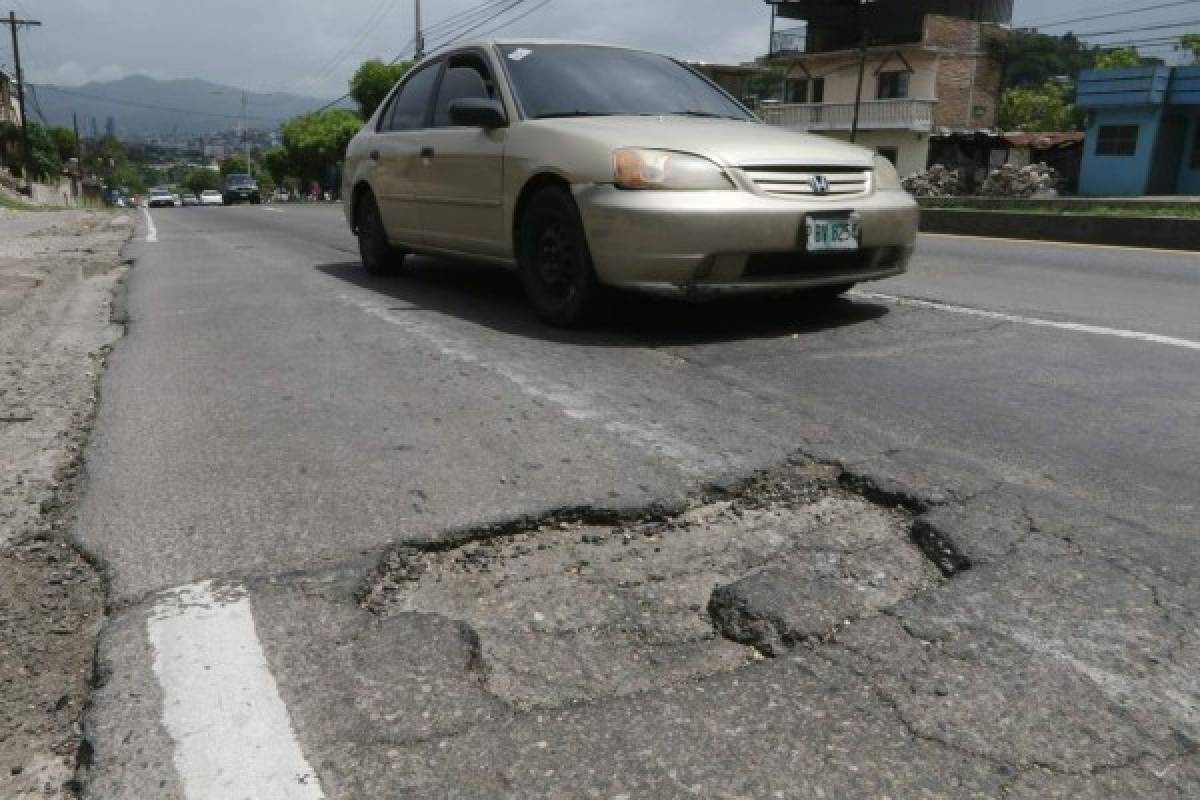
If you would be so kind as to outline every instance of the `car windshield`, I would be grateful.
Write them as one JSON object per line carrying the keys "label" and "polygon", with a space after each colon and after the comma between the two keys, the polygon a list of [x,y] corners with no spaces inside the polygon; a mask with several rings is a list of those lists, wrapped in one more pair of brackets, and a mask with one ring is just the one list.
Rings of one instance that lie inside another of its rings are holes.
{"label": "car windshield", "polygon": [[249,187],[254,186],[254,180],[249,175],[231,174],[227,180],[228,185],[235,187]]}
{"label": "car windshield", "polygon": [[562,117],[624,115],[673,115],[750,120],[748,112],[717,88],[687,67],[664,56],[638,51],[604,46],[514,44],[500,47],[515,92],[526,115],[532,119]]}

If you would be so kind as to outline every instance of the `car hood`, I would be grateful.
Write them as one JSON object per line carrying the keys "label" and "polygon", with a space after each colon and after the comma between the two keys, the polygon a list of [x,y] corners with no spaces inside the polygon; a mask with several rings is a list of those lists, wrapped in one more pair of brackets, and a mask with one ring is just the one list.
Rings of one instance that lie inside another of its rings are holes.
{"label": "car hood", "polygon": [[727,166],[774,162],[827,166],[872,167],[874,154],[868,149],[823,136],[795,132],[758,122],[677,116],[610,116],[535,120],[525,123],[557,130],[568,136],[580,136],[613,147],[640,147],[672,150],[702,155]]}

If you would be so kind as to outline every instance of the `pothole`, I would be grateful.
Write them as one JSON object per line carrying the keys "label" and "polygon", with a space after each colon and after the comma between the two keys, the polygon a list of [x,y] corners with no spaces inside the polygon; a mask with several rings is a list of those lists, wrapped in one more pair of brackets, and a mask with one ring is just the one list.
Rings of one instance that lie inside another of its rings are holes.
{"label": "pothole", "polygon": [[381,615],[420,611],[464,621],[478,633],[488,690],[520,709],[536,709],[633,693],[735,669],[803,642],[825,640],[854,620],[883,610],[943,580],[941,571],[913,544],[911,515],[904,510],[882,507],[838,485],[838,470],[822,466],[794,466],[765,477],[726,499],[701,501],[685,513],[617,523],[553,522],[435,552],[404,548],[390,552],[363,593],[363,605]]}

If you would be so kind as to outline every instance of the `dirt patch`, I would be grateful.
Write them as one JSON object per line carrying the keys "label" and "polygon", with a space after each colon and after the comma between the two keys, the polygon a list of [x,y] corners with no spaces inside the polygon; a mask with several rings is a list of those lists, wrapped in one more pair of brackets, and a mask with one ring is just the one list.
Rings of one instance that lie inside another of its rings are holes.
{"label": "dirt patch", "polygon": [[80,472],[80,456],[95,413],[97,380],[110,347],[121,332],[110,320],[111,300],[120,272],[120,249],[131,229],[107,213],[66,212],[0,217],[0,797],[16,799],[70,796],[79,738],[78,724],[86,699],[96,636],[104,614],[104,592],[100,574],[72,545],[67,536]]}
{"label": "dirt patch", "polygon": [[[467,622],[478,634],[488,690],[518,709],[537,709],[660,688],[733,669],[801,642],[806,636],[785,636],[786,621],[799,614],[810,637],[825,639],[849,622],[893,605],[943,580],[940,573],[911,540],[912,517],[904,510],[879,506],[838,485],[836,469],[811,467],[789,467],[728,497],[703,501],[679,515],[608,524],[559,521],[433,553],[404,547],[389,554],[364,594],[364,605],[377,613],[430,612]],[[723,587],[766,579],[777,591],[732,593]],[[751,618],[783,621],[737,636],[737,620],[749,632]]]}

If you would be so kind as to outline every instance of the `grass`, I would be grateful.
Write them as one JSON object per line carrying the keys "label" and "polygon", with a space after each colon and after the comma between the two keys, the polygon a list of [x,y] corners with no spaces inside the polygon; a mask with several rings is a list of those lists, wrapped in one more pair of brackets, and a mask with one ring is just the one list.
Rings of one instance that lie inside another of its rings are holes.
{"label": "grass", "polygon": [[1069,205],[1056,206],[1049,203],[1040,204],[1036,201],[1012,202],[997,201],[985,204],[955,202],[951,200],[943,204],[930,201],[922,203],[923,208],[934,210],[953,210],[989,212],[1024,213],[1059,216],[1169,218],[1200,219],[1200,204],[1149,204],[1108,205],[1102,204],[1073,207]]}

